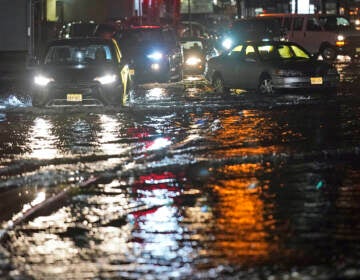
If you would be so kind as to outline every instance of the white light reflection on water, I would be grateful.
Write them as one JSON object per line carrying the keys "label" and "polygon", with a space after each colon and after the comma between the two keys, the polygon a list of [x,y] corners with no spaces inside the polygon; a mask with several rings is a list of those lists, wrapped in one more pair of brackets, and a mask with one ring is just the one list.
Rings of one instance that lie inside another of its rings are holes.
{"label": "white light reflection on water", "polygon": [[98,135],[99,139],[98,140],[104,153],[109,155],[114,154],[121,154],[126,148],[122,146],[118,143],[117,142],[119,139],[119,135],[118,135],[120,128],[121,125],[116,118],[108,116],[109,115],[100,115],[100,127],[101,129]]}
{"label": "white light reflection on water", "polygon": [[29,147],[31,150],[29,156],[34,158],[41,159],[51,159],[56,158],[59,154],[56,144],[57,139],[54,135],[52,131],[53,130],[53,126],[49,121],[42,118],[36,118],[33,125],[30,129],[29,138]]}
{"label": "white light reflection on water", "polygon": [[146,92],[146,99],[149,100],[158,100],[162,98],[165,93],[166,95],[166,90],[165,88],[161,88],[155,87]]}
{"label": "white light reflection on water", "polygon": [[158,138],[156,138],[147,148],[147,150],[159,150],[168,146],[171,145],[171,141],[166,138],[160,137]]}

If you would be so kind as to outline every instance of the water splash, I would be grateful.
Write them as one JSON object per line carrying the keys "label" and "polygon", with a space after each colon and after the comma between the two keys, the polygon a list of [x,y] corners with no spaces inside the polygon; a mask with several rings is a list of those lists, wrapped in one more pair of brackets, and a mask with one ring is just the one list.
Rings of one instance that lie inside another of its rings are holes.
{"label": "water splash", "polygon": [[20,98],[17,96],[12,94],[1,100],[0,98],[0,109],[14,108],[19,107],[26,107],[31,106],[31,100],[28,96],[28,98]]}

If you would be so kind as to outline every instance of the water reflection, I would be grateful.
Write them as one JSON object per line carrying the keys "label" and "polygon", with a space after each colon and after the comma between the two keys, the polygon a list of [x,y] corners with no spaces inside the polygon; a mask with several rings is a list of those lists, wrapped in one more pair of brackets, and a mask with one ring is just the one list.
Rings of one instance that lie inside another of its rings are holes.
{"label": "water reflection", "polygon": [[57,147],[57,136],[53,132],[53,126],[50,121],[43,118],[36,118],[32,126],[29,131],[29,147],[31,151],[29,154],[29,157],[40,159],[51,159],[56,158],[59,154]]}

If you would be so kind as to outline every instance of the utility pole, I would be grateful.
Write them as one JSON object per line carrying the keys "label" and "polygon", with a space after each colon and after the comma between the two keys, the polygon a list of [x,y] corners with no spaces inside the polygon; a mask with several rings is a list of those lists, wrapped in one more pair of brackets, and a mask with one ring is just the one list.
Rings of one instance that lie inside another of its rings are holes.
{"label": "utility pole", "polygon": [[236,0],[237,15],[238,18],[241,18],[242,16],[241,4],[241,0]]}

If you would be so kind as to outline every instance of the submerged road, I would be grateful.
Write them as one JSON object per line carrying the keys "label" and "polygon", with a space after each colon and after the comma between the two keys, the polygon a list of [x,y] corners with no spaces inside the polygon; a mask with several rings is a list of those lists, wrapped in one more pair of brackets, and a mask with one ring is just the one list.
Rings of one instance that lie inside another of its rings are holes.
{"label": "submerged road", "polygon": [[263,96],[249,92],[234,92],[228,96],[218,96],[203,79],[189,78],[182,83],[145,85],[136,89],[130,106],[125,108],[62,108],[40,109],[33,108],[29,97],[8,91],[0,102],[0,237],[0,278],[10,279],[357,279],[360,275],[360,213],[359,209],[360,187],[360,102],[358,72],[356,68],[341,68],[342,83],[336,95],[301,92],[270,96]]}

